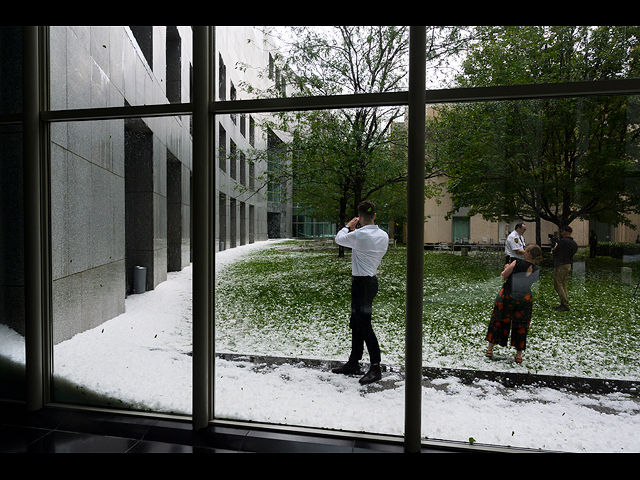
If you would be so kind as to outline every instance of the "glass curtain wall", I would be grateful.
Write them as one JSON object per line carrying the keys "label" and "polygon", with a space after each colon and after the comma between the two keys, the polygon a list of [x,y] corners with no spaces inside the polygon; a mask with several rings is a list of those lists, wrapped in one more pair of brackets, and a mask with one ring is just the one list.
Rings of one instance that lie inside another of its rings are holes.
{"label": "glass curtain wall", "polygon": [[292,229],[294,238],[307,239],[315,239],[322,238],[329,239],[334,237],[337,230],[337,224],[325,221],[319,221],[304,214],[305,210],[305,206],[301,204],[296,204],[294,208],[293,225]]}
{"label": "glass curtain wall", "polygon": [[[635,379],[637,343],[632,333],[638,319],[633,312],[635,299],[629,297],[629,278],[636,278],[630,256],[610,261],[602,245],[598,251],[606,258],[590,260],[589,237],[592,230],[605,229],[609,238],[635,242],[636,98],[623,93],[637,91],[637,84],[627,81],[638,73],[633,69],[635,27],[494,27],[496,30],[449,27],[434,30],[427,45],[427,83],[435,89],[427,92],[425,242],[440,246],[424,255],[425,309],[422,366],[428,371],[452,368],[479,372],[548,372],[560,379],[564,376]],[[332,322],[327,322],[321,326],[312,319],[305,327],[295,327],[315,338],[289,345],[283,339],[271,342],[266,347],[247,331],[265,328],[272,340],[276,327],[266,322],[256,325],[252,316],[267,308],[268,281],[244,294],[251,306],[251,313],[241,313],[239,285],[246,284],[245,269],[259,268],[272,261],[283,267],[268,273],[290,279],[302,267],[293,267],[283,250],[255,257],[249,266],[228,268],[239,279],[234,287],[231,275],[217,286],[216,325],[220,334],[215,343],[220,350],[268,352],[278,357],[280,346],[292,357],[328,350],[326,323],[332,323],[333,335],[339,328]],[[493,358],[485,356],[488,326],[504,266],[504,241],[519,222],[526,221],[526,245],[536,244],[543,250],[537,267],[542,271],[533,288],[534,308],[523,363],[515,363],[516,349],[497,347]],[[553,308],[561,302],[553,286],[554,269],[550,236],[558,237],[560,228],[571,224],[579,248],[570,281],[575,312],[562,332],[549,331],[548,318],[563,313]],[[218,377],[216,415],[304,425],[303,415],[293,407],[263,411],[250,395],[235,405],[225,405],[235,393]],[[263,98],[282,95],[287,69],[299,81],[305,74],[311,77],[303,50],[296,50],[297,69],[277,54],[267,73],[273,75],[274,84],[263,89]],[[627,304],[625,326],[612,332],[602,310],[601,276],[612,276],[620,289],[608,289],[606,299]],[[595,337],[623,343],[631,349],[613,354],[611,362],[600,362],[601,353],[594,349],[577,347],[576,337],[592,331]],[[421,436],[441,439],[443,428],[434,417],[438,408],[429,402],[432,390],[422,391],[425,410]],[[404,332],[385,322],[388,363],[402,363],[394,351],[403,348]],[[302,315],[288,312],[286,298],[300,294],[281,287],[302,281],[280,281],[279,295],[270,295],[284,315],[299,318]],[[513,445],[511,435],[495,429],[488,443]],[[536,62],[517,56],[525,47],[548,57]],[[613,47],[617,54],[603,62],[588,63]],[[264,375],[277,368],[267,362],[253,368]],[[322,29],[314,31],[315,47],[324,46]],[[352,427],[356,430],[383,431],[382,422],[373,427]],[[400,421],[384,433],[404,432]],[[245,62],[239,72],[261,71]],[[507,58],[492,58],[491,51],[506,51]],[[593,92],[614,93],[613,96],[592,97]],[[525,415],[525,408],[514,407],[514,415]],[[467,441],[450,432],[445,439]],[[341,429],[341,418],[327,421]],[[382,311],[394,303],[386,297]],[[312,311],[317,297],[306,301]],[[266,314],[277,325],[279,315]],[[518,101],[518,98],[540,97],[539,100]],[[491,45],[501,44],[505,49],[491,50]],[[323,377],[323,388],[334,380]],[[295,32],[306,37],[308,30]],[[332,277],[340,292],[340,282]]]}
{"label": "glass curtain wall", "polygon": [[[505,241],[519,222],[527,226],[519,241],[540,247],[542,255],[537,262],[541,277],[533,286],[533,312],[523,364],[527,371],[566,377],[585,377],[635,379],[638,369],[638,343],[632,331],[637,328],[635,287],[637,280],[638,171],[637,96],[596,96],[576,98],[432,105],[427,127],[429,162],[440,170],[426,184],[440,193],[427,201],[425,209],[431,213],[425,224],[425,234],[433,242],[451,242],[447,237],[458,217],[466,219],[469,230],[466,252],[449,244],[446,249],[431,248],[425,251],[425,366],[445,366],[482,371],[519,371],[510,364],[517,351],[507,343],[492,362],[481,356],[494,301],[502,283],[499,276],[505,264]],[[554,287],[554,248],[564,226],[570,226],[578,249],[573,257],[569,286],[569,313],[554,309],[562,302]],[[599,225],[607,225],[611,237],[593,239]],[[457,254],[463,261],[452,270],[450,263]],[[456,339],[444,345],[439,341],[446,335]],[[625,319],[615,323],[610,315]],[[445,277],[442,268],[454,271]],[[630,348],[619,349],[612,346],[625,345]]]}
{"label": "glass curtain wall", "polygon": [[[427,188],[425,241],[437,248],[425,252],[425,309],[423,363],[426,369],[448,366],[496,379],[492,372],[547,376],[555,386],[574,392],[587,379],[617,379],[623,391],[638,380],[637,298],[634,291],[638,280],[636,239],[638,222],[637,89],[637,27],[516,26],[462,27],[462,38],[470,39],[452,59],[449,79],[435,86],[451,89],[427,92]],[[506,302],[499,297],[507,238],[520,222],[525,222],[524,243],[541,247],[542,255],[536,262],[540,277],[531,287],[532,311],[515,311],[526,320],[496,323]],[[504,445],[544,445],[561,450],[568,448],[566,437],[518,439],[517,431],[491,416],[478,413],[488,426],[476,441]],[[441,438],[446,427],[440,423],[439,393],[428,389],[423,394],[423,409],[430,412],[422,425],[422,436]],[[532,432],[541,413],[527,413],[524,403],[503,407],[500,414],[508,423]],[[579,249],[570,261],[554,262],[553,247],[567,225]],[[460,263],[451,269],[456,253],[453,233],[464,223],[469,245],[460,247]],[[589,428],[587,419],[574,417],[557,422],[557,429]],[[457,390],[456,382],[437,381],[443,391]],[[520,354],[511,342],[515,335],[522,351],[522,363],[515,363]],[[495,325],[503,327],[508,339],[496,334]],[[466,440],[452,430],[446,438]],[[455,430],[465,432],[464,418]],[[569,299],[563,298],[565,285]]]}
{"label": "glass curtain wall", "polygon": [[[200,415],[208,405],[191,412],[191,401],[174,399],[210,388],[213,406],[206,420],[231,419],[405,436],[408,421],[420,426],[420,437],[459,441],[462,429],[443,428],[437,405],[437,390],[456,389],[456,384],[434,381],[435,391],[418,384],[422,408],[415,409],[414,376],[402,387],[403,368],[542,373],[560,377],[636,378],[638,363],[636,300],[637,146],[636,27],[575,27],[484,27],[491,30],[449,27],[427,34],[426,121],[426,203],[417,206],[427,220],[419,222],[396,206],[403,203],[416,207],[415,197],[400,189],[385,194],[379,202],[397,224],[407,223],[410,238],[432,239],[441,249],[424,252],[424,278],[416,282],[423,300],[421,356],[407,358],[404,325],[408,270],[416,271],[405,246],[389,247],[376,306],[384,345],[385,382],[362,391],[354,378],[337,380],[325,362],[345,356],[350,338],[345,319],[335,317],[348,309],[349,261],[333,249],[298,251],[295,244],[271,242],[267,251],[227,263],[243,247],[278,236],[290,236],[292,203],[315,169],[286,178],[274,155],[302,168],[316,151],[286,148],[312,145],[280,122],[285,115],[323,137],[318,146],[332,147],[335,159],[349,138],[331,139],[326,128],[367,109],[389,110],[410,105],[406,28],[375,32],[353,29],[278,29],[279,43],[259,29],[220,26],[207,50],[216,65],[210,75],[213,162],[210,229],[216,233],[208,246],[225,270],[215,288],[215,333],[205,355],[219,353],[211,376],[191,383],[188,362],[204,353],[188,346],[201,340],[190,333],[189,264],[192,183],[191,115],[201,105],[192,102],[192,27],[48,27],[51,110],[40,115],[50,125],[51,219],[51,298],[52,401]],[[522,364],[513,362],[514,349],[497,347],[495,358],[485,357],[487,330],[504,262],[501,240],[523,219],[527,225],[526,243],[541,245],[540,278],[532,288],[533,312]],[[404,45],[397,63],[388,58],[380,64],[395,66],[346,85],[336,69],[322,79],[312,62],[318,57],[302,48],[312,39],[328,59],[335,42],[364,40],[367,53],[386,40]],[[579,246],[569,280],[570,312],[557,312],[549,238],[568,222]],[[391,167],[412,154],[410,123],[400,116],[381,139],[387,141],[372,159]],[[390,413],[383,419],[337,417],[330,400],[347,388],[362,408]],[[2,110],[3,148],[20,138],[14,110]],[[515,445],[511,433],[489,428],[485,443]],[[146,300],[156,293],[168,302],[161,317],[151,313]],[[70,373],[78,359],[99,364],[102,371]],[[270,383],[273,390],[257,400],[246,385]],[[138,400],[133,385],[148,377],[150,397]],[[454,227],[465,234],[467,248],[458,250],[451,242]],[[313,378],[301,378],[291,359],[306,361]],[[162,354],[176,375],[146,369],[158,364]],[[605,355],[595,347],[604,343],[625,347]],[[514,405],[513,416],[527,419],[525,404]],[[611,320],[610,311],[625,311],[625,321]],[[259,273],[261,282],[243,277],[252,269]],[[588,241],[592,230],[599,235],[597,247]],[[114,372],[121,377],[113,385],[104,385]],[[238,354],[258,357],[248,365]],[[386,87],[373,80],[394,78]],[[99,355],[98,342],[112,351]],[[518,55],[528,51],[550,56]],[[329,89],[320,82],[335,80]]]}
{"label": "glass curtain wall", "polygon": [[[214,415],[217,420],[251,421],[305,427],[315,427],[403,436],[403,388],[394,388],[404,380],[397,372],[404,361],[404,315],[406,264],[406,248],[390,248],[380,267],[380,290],[374,304],[374,326],[380,343],[384,345],[383,361],[390,369],[385,385],[362,389],[357,379],[333,374],[330,370],[348,359],[352,347],[349,325],[351,284],[351,250],[340,250],[333,240],[335,229],[328,233],[330,242],[290,241],[271,240],[279,236],[268,234],[269,240],[220,251],[216,256],[215,299],[215,344]],[[285,198],[278,204],[269,198],[266,186],[269,182],[293,183],[291,195],[305,196],[307,205],[337,218],[344,203],[350,221],[356,209],[353,198],[361,191],[349,191],[340,199],[340,187],[357,166],[332,150],[331,144],[343,138],[348,119],[355,110],[292,112],[295,123],[287,128],[315,130],[306,139],[294,134],[295,140],[281,146],[278,152],[287,162],[275,173],[269,169],[271,151],[245,150],[246,158],[255,163],[255,188],[244,193],[243,188],[228,189],[220,203],[219,228],[231,240],[244,223],[240,207],[243,202],[262,210],[268,219],[291,210],[291,198]],[[378,191],[379,183],[406,176],[406,141],[390,147],[387,141],[380,141],[374,154],[378,165],[372,165],[363,187],[377,191],[370,199],[378,206],[376,223],[386,231],[390,219],[404,215],[406,207],[406,188],[394,188]],[[256,146],[260,141],[267,148],[273,117],[262,115],[262,121],[256,121]],[[310,152],[308,146],[321,136],[327,141]],[[220,172],[220,189],[231,180],[231,176]],[[331,121],[335,124],[333,141],[328,131]],[[366,406],[372,402],[381,406],[374,411]],[[367,366],[370,358],[365,352],[363,368]],[[352,409],[354,404],[363,406],[356,413]],[[268,230],[278,227],[268,221]],[[227,161],[227,171],[233,170]]]}

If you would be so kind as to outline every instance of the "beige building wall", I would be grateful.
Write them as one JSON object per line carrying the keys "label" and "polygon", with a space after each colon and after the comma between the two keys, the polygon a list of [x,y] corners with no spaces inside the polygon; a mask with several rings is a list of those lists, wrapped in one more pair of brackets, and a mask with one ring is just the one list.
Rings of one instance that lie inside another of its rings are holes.
{"label": "beige building wall", "polygon": [[[640,229],[635,230],[627,226],[622,225],[615,228],[615,233],[614,237],[611,241],[622,242],[629,242],[634,243],[640,236]],[[635,214],[629,216],[631,223],[635,225],[640,226],[640,215]]]}
{"label": "beige building wall", "polygon": [[[424,232],[425,244],[448,243],[454,243],[453,232],[453,218],[445,218],[452,205],[451,199],[447,195],[439,197],[426,199],[424,212],[425,216]],[[506,238],[509,234],[521,220],[516,219],[495,222],[484,220],[479,214],[469,218],[469,243],[481,245],[504,244]],[[571,223],[574,240],[581,246],[587,246],[589,234],[589,221],[577,220]],[[608,241],[634,242],[638,232],[624,226],[615,227],[613,238]],[[541,245],[548,245],[548,234],[557,234],[557,226],[545,220],[541,221]],[[527,230],[524,236],[526,244],[534,244],[536,237],[536,226],[534,222],[526,222]],[[466,218],[466,212],[462,211],[453,215]],[[640,224],[640,216],[634,215],[634,223]],[[599,239],[604,242],[608,239]]]}

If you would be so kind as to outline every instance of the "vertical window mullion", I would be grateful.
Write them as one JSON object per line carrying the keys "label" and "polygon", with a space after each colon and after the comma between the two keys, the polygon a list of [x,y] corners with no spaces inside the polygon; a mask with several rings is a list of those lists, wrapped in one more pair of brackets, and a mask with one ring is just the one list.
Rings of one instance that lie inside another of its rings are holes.
{"label": "vertical window mullion", "polygon": [[213,296],[209,294],[213,288],[214,254],[213,190],[215,185],[213,178],[214,165],[210,163],[213,141],[213,117],[209,110],[211,99],[211,83],[213,79],[211,72],[211,61],[213,53],[212,26],[193,26],[193,199],[193,295],[193,402],[192,421],[195,429],[206,428],[212,416],[213,392],[212,378],[213,360],[212,326],[213,318]]}
{"label": "vertical window mullion", "polygon": [[423,281],[424,227],[423,221],[425,196],[424,190],[425,154],[426,62],[426,26],[411,26],[410,30],[408,149],[407,214],[407,255],[406,320],[405,347],[406,351],[405,430],[405,451],[416,453],[420,451],[421,443],[422,364]]}
{"label": "vertical window mullion", "polygon": [[49,184],[49,176],[47,148],[43,148],[46,140],[43,136],[45,129],[41,119],[41,112],[45,104],[47,90],[42,59],[45,54],[45,40],[43,30],[37,26],[23,26],[23,40],[22,70],[23,82],[23,169],[24,227],[25,245],[24,249],[25,301],[25,335],[27,398],[27,408],[32,411],[42,409],[47,399],[45,385],[50,376],[45,367],[50,362],[44,357],[50,350],[46,344],[48,321],[50,314],[49,302],[50,280],[49,270],[50,258],[48,234],[48,226],[50,221],[48,189],[42,187]]}

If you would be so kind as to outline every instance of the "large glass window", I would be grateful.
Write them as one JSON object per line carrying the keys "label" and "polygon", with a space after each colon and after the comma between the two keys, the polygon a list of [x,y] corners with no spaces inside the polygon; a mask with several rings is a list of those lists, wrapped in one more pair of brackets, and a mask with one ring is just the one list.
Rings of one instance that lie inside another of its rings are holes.
{"label": "large glass window", "polygon": [[[425,223],[429,250],[425,252],[426,291],[425,324],[425,365],[478,370],[512,369],[503,362],[490,362],[477,354],[479,338],[484,340],[495,297],[502,284],[498,276],[504,267],[505,244],[519,222],[527,227],[518,238],[527,245],[539,245],[544,255],[536,262],[542,273],[533,288],[533,312],[523,364],[527,371],[567,377],[634,378],[638,368],[638,345],[633,332],[637,327],[636,300],[631,287],[637,272],[638,177],[637,96],[618,96],[465,104],[435,105],[427,123],[429,164],[438,175],[426,183],[435,192],[425,208],[432,213]],[[554,288],[554,247],[564,227],[570,225],[578,250],[570,260],[572,267],[569,283],[570,312],[555,311],[562,299]],[[512,359],[517,350],[504,347],[500,356]],[[467,224],[463,238],[456,236],[462,219]],[[460,263],[450,263],[465,249]],[[446,335],[451,340],[445,344],[439,340]],[[613,346],[622,344],[631,346],[622,350]]]}
{"label": "large glass window", "polygon": [[[266,243],[259,240],[292,237],[293,202],[324,224],[332,226],[330,232],[313,232],[312,236],[335,236],[335,226],[353,217],[358,198],[368,197],[379,204],[378,221],[386,232],[391,218],[402,219],[406,206],[406,193],[393,182],[406,176],[406,142],[403,135],[403,110],[395,107],[363,108],[347,110],[251,113],[255,141],[241,149],[254,167],[249,189],[229,189],[231,164],[219,162],[220,210],[218,232],[225,232],[227,242],[215,242],[221,247],[233,243],[233,198],[242,190],[252,195],[246,200],[257,207],[256,246],[220,251],[216,257],[215,349],[218,356],[215,372],[214,417],[400,434],[403,420],[402,391],[372,419],[325,415],[333,409],[348,410],[351,402],[376,402],[386,389],[372,389],[363,401],[356,381],[346,386],[342,378],[328,372],[330,363],[345,361],[352,346],[348,327],[350,284],[350,254],[331,242],[311,242],[306,244]],[[257,30],[264,38],[255,39],[256,31],[239,26],[216,29],[220,63],[226,65],[219,86],[236,85],[239,99],[398,91],[406,88],[407,29],[377,29],[373,27],[321,27]],[[384,266],[394,272],[392,285],[381,294],[379,326],[389,364],[399,365],[402,348],[404,249],[397,249]],[[229,151],[235,126],[224,115],[216,116],[226,135],[217,135],[219,156]],[[362,70],[350,73],[344,67],[352,54]],[[396,41],[399,47],[387,56],[379,49]],[[325,53],[318,58],[308,47],[309,41]],[[336,47],[336,42],[351,44],[351,53]],[[383,319],[391,321],[392,328],[382,328]],[[299,358],[308,368],[294,367]],[[235,137],[243,143],[241,127]],[[344,188],[353,178],[356,185]],[[266,212],[266,224],[259,221]],[[388,181],[385,191],[377,191]],[[377,55],[377,66],[370,60]]]}
{"label": "large glass window", "polygon": [[[218,252],[216,256],[215,315],[215,417],[219,418],[364,431],[401,435],[403,420],[403,391],[392,387],[403,380],[392,372],[386,379],[387,387],[374,386],[363,391],[354,376],[350,381],[329,371],[348,359],[351,346],[349,324],[351,284],[351,252],[334,244],[335,226],[353,218],[358,198],[367,197],[378,205],[376,222],[386,234],[394,218],[401,222],[406,210],[406,191],[399,179],[406,178],[406,144],[403,133],[404,125],[393,109],[363,110],[294,112],[290,114],[256,116],[256,142],[266,150],[248,149],[245,154],[256,164],[256,191],[248,191],[248,201],[258,209],[266,207],[267,235],[254,244]],[[403,247],[391,247],[380,268],[380,290],[374,305],[375,328],[384,347],[384,364],[398,368],[403,360],[406,255]],[[307,210],[332,227],[326,234],[330,241],[295,242],[291,240],[291,215],[293,202],[303,202]],[[361,123],[350,124],[354,117],[370,122],[381,118],[384,111],[389,128],[366,144],[363,140]],[[219,215],[220,231],[233,231],[233,206],[228,197],[239,193],[230,190],[221,206],[227,213]],[[335,409],[348,412],[352,402],[363,403],[362,414],[347,418],[329,413]],[[276,182],[286,186],[287,195],[276,201],[267,186]],[[373,413],[363,405],[378,402],[385,406]],[[359,181],[346,191],[342,186],[359,173]],[[279,158],[278,170],[271,168],[274,154]],[[382,397],[390,393],[393,389],[392,399],[386,404]],[[221,186],[227,182],[225,173],[219,173]],[[276,141],[274,131],[287,141]],[[335,147],[343,141],[344,149]]]}
{"label": "large glass window", "polygon": [[54,400],[63,402],[190,414],[191,353],[190,182],[190,148],[180,149],[165,132],[182,130],[188,139],[188,127],[178,118],[158,118],[56,123],[52,125],[52,182],[53,342]]}
{"label": "large glass window", "polygon": [[[511,394],[498,379],[541,379],[566,390],[598,380],[606,387],[630,389],[638,374],[638,204],[638,111],[637,58],[638,26],[427,27],[427,89],[426,124],[425,219],[407,218],[408,125],[409,27],[216,27],[207,57],[211,62],[210,175],[206,193],[197,177],[198,200],[193,200],[192,156],[201,159],[202,143],[193,151],[192,104],[193,51],[192,26],[63,27],[48,27],[50,103],[41,114],[47,146],[41,154],[50,167],[50,193],[42,213],[50,218],[51,250],[44,248],[45,302],[51,286],[51,323],[41,328],[52,345],[52,401],[190,415],[202,377],[191,377],[203,359],[193,322],[211,322],[211,396],[213,417],[404,436],[406,348],[407,245],[414,224],[424,229],[422,402],[421,435],[425,439],[558,449],[578,448],[554,433],[526,434],[509,427],[511,421],[530,433],[547,413],[530,408],[545,392]],[[23,391],[24,278],[21,231],[20,148],[22,140],[18,78],[15,74],[19,28],[0,28],[0,148],[3,266],[0,270],[2,397]],[[389,234],[389,246],[378,272],[380,287],[373,306],[373,323],[382,349],[383,381],[362,387],[355,378],[333,374],[331,368],[346,360],[350,349],[351,250],[307,238],[333,234],[353,216],[358,202],[367,199],[378,205],[377,224]],[[511,344],[488,346],[491,316],[506,301],[500,294],[508,236],[527,225],[519,241],[542,248],[531,287],[532,310],[516,309],[523,329],[504,329],[527,342],[521,357]],[[192,233],[195,209],[215,258],[212,317],[192,319]],[[553,245],[567,224],[577,245],[568,276],[556,276]],[[586,427],[586,417],[568,415],[563,428]],[[314,219],[314,230],[300,229],[301,216]],[[568,287],[569,309],[553,308],[564,302],[561,285]],[[211,201],[211,215],[197,208],[202,201]],[[495,422],[497,408],[509,421]],[[306,241],[291,240],[302,232]]]}
{"label": "large glass window", "polygon": [[458,26],[454,27],[428,27],[427,46],[427,84],[429,88],[482,87],[557,83],[632,78],[638,78],[637,56],[638,26]]}
{"label": "large glass window", "polygon": [[191,26],[132,26],[126,27],[104,26],[50,26],[51,82],[51,110],[79,109],[147,105],[190,102],[191,60]]}
{"label": "large glass window", "polygon": [[[405,26],[329,26],[253,27],[215,27],[218,47],[233,58],[220,57],[220,65],[224,64],[227,77],[234,70],[242,72],[241,80],[228,82],[239,90],[249,90],[252,97],[271,98],[400,92],[408,88],[408,55],[409,27]],[[219,99],[229,99],[221,93]],[[237,99],[243,98],[239,93]]]}
{"label": "large glass window", "polygon": [[[631,288],[637,275],[633,257],[637,218],[636,179],[636,97],[615,96],[522,101],[434,104],[427,106],[427,155],[425,219],[425,291],[423,365],[426,376],[473,370],[481,378],[499,378],[490,372],[545,374],[557,377],[557,383],[572,389],[572,377],[633,379],[637,368],[636,318]],[[277,394],[265,397],[265,407],[231,385],[236,378],[248,384],[257,372],[267,378],[276,371],[278,387],[293,393],[287,400],[303,395],[293,384],[301,380],[271,357],[330,357],[340,328],[333,317],[340,307],[321,309],[324,323],[317,323],[314,312],[324,295],[308,295],[306,301],[296,302],[303,284],[316,293],[318,277],[331,279],[322,284],[344,302],[345,285],[335,273],[310,274],[313,281],[295,277],[319,257],[326,262],[336,247],[303,245],[272,248],[228,266],[217,284],[216,347],[218,352],[253,352],[259,365],[237,363],[235,373],[225,364],[216,377],[216,415],[305,425],[304,414]],[[480,87],[625,78],[634,77],[635,27],[528,27],[427,27],[432,29],[427,46],[427,83],[433,87]],[[543,254],[537,262],[541,277],[532,288],[534,304],[523,363],[515,363],[516,349],[497,347],[494,357],[485,356],[487,330],[505,266],[505,240],[521,221],[527,224],[526,243],[540,245]],[[321,84],[319,70],[327,74],[326,82],[341,75],[313,63],[299,44],[296,57],[290,41],[283,50],[269,55],[268,76],[274,83],[249,91],[263,97],[282,96],[282,71],[295,78],[285,96],[295,96],[296,85],[315,89]],[[552,308],[561,302],[553,286],[554,267],[551,241],[567,223],[572,227],[578,247],[569,281],[572,321],[550,324],[547,320],[567,313]],[[467,441],[438,422],[440,391],[450,392],[460,387],[454,378],[435,380],[424,389],[423,437]],[[393,320],[404,320],[403,304],[383,293],[378,307],[386,322],[382,329],[389,366],[402,365],[403,331]],[[404,295],[402,271],[404,250],[391,250],[385,259],[385,280]],[[586,331],[598,338],[632,347],[602,363],[600,350],[577,341]],[[297,135],[287,138],[291,165],[327,172],[326,155],[306,162],[295,156]],[[612,304],[625,303],[625,325],[612,332],[601,302],[606,297]],[[328,188],[315,191],[293,167],[293,199],[331,194]],[[338,111],[313,113],[324,126],[321,144],[328,148],[330,127]],[[484,442],[514,445],[512,434],[496,425]],[[329,28],[298,31],[324,48],[323,37],[333,31]],[[380,422],[374,426],[350,428],[389,433],[403,430]],[[393,221],[394,238],[405,239],[401,212]],[[513,405],[513,413],[534,422],[524,406]],[[322,93],[363,93],[347,86]],[[241,72],[260,72],[262,68],[244,62]],[[588,244],[592,231],[599,235],[599,247]],[[313,114],[301,114],[295,119],[303,125]],[[327,423],[342,429],[343,419],[331,419]],[[278,30],[278,38],[294,35],[293,30]],[[262,272],[259,285],[250,282],[256,271]],[[295,264],[308,248],[305,266]],[[603,240],[625,243],[626,247],[614,247]],[[335,380],[322,376],[323,388]],[[265,183],[272,200],[276,189]],[[392,412],[394,401],[389,394],[387,406]],[[271,292],[270,282],[278,282],[277,291]],[[627,253],[609,256],[613,248]],[[235,393],[242,402],[230,403]],[[393,153],[407,155],[399,146]],[[299,303],[309,309],[301,314]],[[390,145],[402,145],[397,137]],[[457,96],[453,90],[441,95]]]}
{"label": "large glass window", "polygon": [[[121,118],[51,123],[51,175],[53,399],[64,402],[183,414],[191,414],[191,184],[191,115],[141,118]],[[189,102],[191,85],[191,27],[50,27],[52,109],[70,110]]]}

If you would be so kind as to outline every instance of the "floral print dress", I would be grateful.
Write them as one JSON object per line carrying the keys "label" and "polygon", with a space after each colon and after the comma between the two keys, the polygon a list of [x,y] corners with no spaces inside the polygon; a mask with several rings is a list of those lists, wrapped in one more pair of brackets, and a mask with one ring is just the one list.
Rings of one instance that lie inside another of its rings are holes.
{"label": "floral print dress", "polygon": [[[524,260],[517,259],[515,267],[512,273],[505,281],[495,301],[487,333],[486,340],[494,344],[499,344],[505,348],[511,332],[511,345],[520,351],[526,350],[526,341],[532,315],[533,299],[530,286],[539,279],[539,269],[533,264]],[[529,267],[533,267],[532,272],[527,274]]]}

